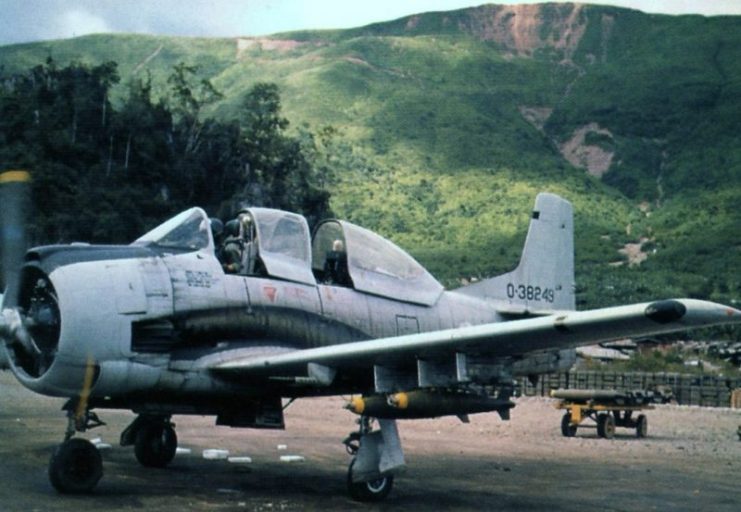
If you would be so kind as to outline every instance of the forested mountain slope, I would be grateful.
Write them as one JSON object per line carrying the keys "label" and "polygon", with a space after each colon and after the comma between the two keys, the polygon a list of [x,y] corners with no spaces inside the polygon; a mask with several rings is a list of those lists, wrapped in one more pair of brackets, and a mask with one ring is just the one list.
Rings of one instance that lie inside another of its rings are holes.
{"label": "forested mountain slope", "polygon": [[114,90],[113,102],[125,96],[126,82],[151,76],[152,94],[166,95],[166,80],[178,62],[195,65],[224,97],[205,108],[203,114],[236,121],[243,96],[256,82],[275,82],[280,90],[283,112],[294,130],[323,134],[323,186],[329,187],[333,212],[394,238],[448,284],[501,272],[516,264],[535,193],[544,189],[564,195],[576,205],[577,279],[580,307],[676,295],[708,298],[730,303],[741,299],[741,212],[741,18],[650,15],[631,10],[578,4],[546,4],[521,6],[486,6],[449,12],[427,13],[349,30],[292,32],[263,38],[197,39],[126,35],[102,35],[0,48],[0,61],[5,77],[27,69],[52,56],[57,63],[116,61],[122,81]]}

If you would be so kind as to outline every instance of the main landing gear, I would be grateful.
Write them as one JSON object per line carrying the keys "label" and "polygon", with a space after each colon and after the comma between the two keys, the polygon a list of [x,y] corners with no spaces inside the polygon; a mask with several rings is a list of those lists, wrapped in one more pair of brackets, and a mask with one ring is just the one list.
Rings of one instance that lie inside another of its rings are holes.
{"label": "main landing gear", "polygon": [[[58,492],[68,494],[90,493],[103,475],[102,459],[97,447],[88,440],[73,437],[76,432],[83,432],[104,424],[93,411],[87,410],[83,413],[76,412],[76,405],[74,401],[69,401],[64,408],[67,412],[68,424],[64,442],[57,446],[52,455],[49,465],[49,478],[52,485]],[[177,437],[170,416],[139,415],[122,433],[120,443],[123,446],[133,445],[136,458],[143,466],[161,468],[167,466],[174,458],[177,446]]]}
{"label": "main landing gear", "polygon": [[391,420],[378,420],[380,430],[373,431],[373,419],[363,415],[359,420],[359,430],[350,434],[343,442],[349,454],[353,456],[348,468],[347,481],[348,492],[353,500],[364,502],[378,502],[384,500],[393,489],[394,475],[404,468],[403,454],[395,421]]}
{"label": "main landing gear", "polygon": [[152,416],[140,415],[122,432],[120,442],[121,446],[134,445],[135,455],[140,464],[146,467],[164,468],[174,459],[177,447],[177,437],[174,429],[175,425],[170,420],[169,416]]}

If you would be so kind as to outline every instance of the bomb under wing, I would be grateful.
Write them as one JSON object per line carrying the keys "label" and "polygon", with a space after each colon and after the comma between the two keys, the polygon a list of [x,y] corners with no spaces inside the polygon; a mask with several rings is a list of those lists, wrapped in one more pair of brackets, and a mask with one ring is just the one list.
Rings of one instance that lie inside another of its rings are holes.
{"label": "bomb under wing", "polygon": [[456,415],[460,416],[470,414],[497,411],[504,419],[508,419],[509,411],[515,404],[508,399],[496,398],[477,394],[446,391],[432,391],[417,390],[387,395],[373,395],[361,397],[353,397],[347,405],[347,409],[356,414],[385,419],[412,419],[431,418],[450,415]]}

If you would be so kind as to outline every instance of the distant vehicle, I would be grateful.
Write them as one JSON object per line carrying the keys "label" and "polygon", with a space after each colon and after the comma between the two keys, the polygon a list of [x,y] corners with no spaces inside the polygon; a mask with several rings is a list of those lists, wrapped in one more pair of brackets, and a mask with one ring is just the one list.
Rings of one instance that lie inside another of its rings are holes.
{"label": "distant vehicle", "polygon": [[134,445],[136,457],[144,466],[165,467],[174,457],[178,440],[170,417],[175,414],[214,415],[218,426],[284,429],[283,400],[322,395],[357,395],[347,407],[361,416],[360,428],[344,441],[353,457],[348,472],[348,492],[359,501],[378,501],[387,496],[404,459],[395,419],[456,415],[466,422],[468,414],[493,411],[508,420],[514,378],[567,370],[575,360],[575,347],[605,341],[741,321],[741,311],[703,300],[677,299],[575,312],[572,204],[553,194],[538,194],[519,267],[511,272],[448,292],[417,262],[397,246],[371,231],[341,220],[322,221],[311,236],[306,220],[295,213],[255,207],[242,212],[238,224],[227,223],[227,238],[220,248],[211,229],[216,225],[201,208],[188,209],[126,246],[58,245],[22,250],[22,194],[29,176],[23,173],[1,174],[6,292],[0,329],[11,370],[23,385],[40,394],[70,398],[65,407],[69,420],[65,441],[55,450],[49,468],[50,482],[61,492],[89,492],[103,475],[100,455],[92,444],[73,435],[101,424],[95,409],[130,409],[139,415],[121,434],[121,445]]}

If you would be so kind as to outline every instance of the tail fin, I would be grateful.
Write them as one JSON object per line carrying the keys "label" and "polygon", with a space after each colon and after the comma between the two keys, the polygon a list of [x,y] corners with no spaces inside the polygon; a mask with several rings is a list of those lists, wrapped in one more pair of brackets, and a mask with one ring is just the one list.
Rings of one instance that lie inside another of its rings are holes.
{"label": "tail fin", "polygon": [[575,309],[574,277],[573,224],[572,204],[557,195],[541,192],[536,198],[535,205],[520,262],[514,271],[461,288],[455,291],[468,295],[491,300],[499,303],[499,310],[506,313],[518,314],[523,313],[545,313]]}

